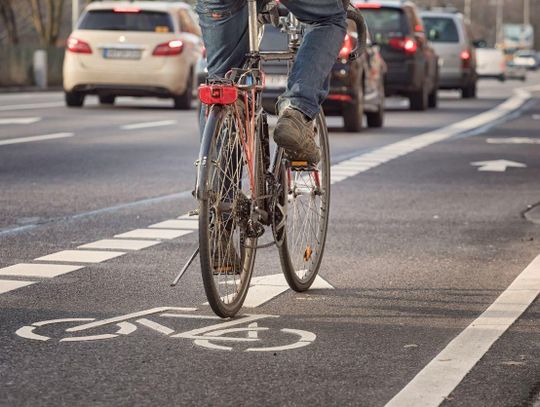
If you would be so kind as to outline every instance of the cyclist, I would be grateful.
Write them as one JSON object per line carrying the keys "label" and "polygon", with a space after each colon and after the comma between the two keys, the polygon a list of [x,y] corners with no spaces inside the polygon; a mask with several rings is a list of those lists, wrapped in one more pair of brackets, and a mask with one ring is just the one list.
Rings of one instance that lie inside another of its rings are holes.
{"label": "cyclist", "polygon": [[[279,118],[274,133],[274,142],[284,149],[289,159],[317,164],[320,160],[320,151],[315,142],[313,121],[328,93],[329,82],[328,76],[337,57],[347,29],[345,5],[341,0],[280,0],[301,22],[309,26],[289,76],[286,92],[279,98],[278,107]],[[207,54],[209,77],[223,77],[230,69],[241,66],[249,50],[248,9],[246,0],[198,0],[196,10],[199,15],[202,32]],[[259,2],[266,4],[268,0]]]}

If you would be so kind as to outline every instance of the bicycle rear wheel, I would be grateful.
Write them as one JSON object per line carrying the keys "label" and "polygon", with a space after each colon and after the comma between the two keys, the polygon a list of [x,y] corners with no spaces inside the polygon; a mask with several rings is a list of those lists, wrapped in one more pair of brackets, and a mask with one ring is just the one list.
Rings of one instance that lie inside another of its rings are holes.
{"label": "bicycle rear wheel", "polygon": [[[236,116],[234,106],[213,106],[209,115],[202,142],[199,166],[199,236],[201,268],[205,291],[210,305],[214,312],[222,318],[232,317],[239,311],[245,299],[254,267],[257,239],[247,237],[246,228],[249,219],[253,194],[259,192],[251,190],[250,176],[257,178],[258,174],[250,174],[241,136],[244,132],[243,120]],[[254,182],[255,188],[258,189],[259,182]]]}
{"label": "bicycle rear wheel", "polygon": [[286,219],[283,230],[282,244],[278,246],[281,263],[286,280],[292,289],[299,292],[309,289],[316,277],[320,267],[325,247],[328,224],[330,201],[330,163],[328,134],[325,117],[321,111],[315,119],[315,139],[321,151],[321,160],[316,171],[302,171],[288,170],[282,172],[283,193],[281,205],[286,208]]}

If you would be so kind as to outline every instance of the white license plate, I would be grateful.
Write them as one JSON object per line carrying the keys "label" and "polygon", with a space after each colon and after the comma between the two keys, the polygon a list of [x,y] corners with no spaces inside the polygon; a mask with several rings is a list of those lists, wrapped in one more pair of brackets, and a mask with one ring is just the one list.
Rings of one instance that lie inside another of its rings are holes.
{"label": "white license plate", "polygon": [[288,79],[286,75],[267,75],[265,79],[266,88],[273,89],[285,89],[287,85],[287,81]]}
{"label": "white license plate", "polygon": [[107,59],[121,59],[136,60],[141,59],[141,50],[135,49],[121,49],[107,48],[103,50],[103,57]]}

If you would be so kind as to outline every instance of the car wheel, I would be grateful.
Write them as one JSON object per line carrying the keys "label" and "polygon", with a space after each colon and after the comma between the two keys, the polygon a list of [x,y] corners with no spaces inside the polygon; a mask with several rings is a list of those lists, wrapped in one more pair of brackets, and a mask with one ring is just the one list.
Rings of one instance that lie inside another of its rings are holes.
{"label": "car wheel", "polygon": [[426,85],[424,83],[422,87],[419,91],[414,92],[409,96],[410,104],[410,110],[417,111],[423,111],[427,110],[429,102],[429,96]]}
{"label": "car wheel", "polygon": [[113,105],[115,102],[115,98],[117,98],[113,95],[101,95],[98,97],[99,99],[100,104],[107,105]]}
{"label": "car wheel", "polygon": [[343,111],[344,127],[347,132],[360,132],[363,127],[364,108],[363,99],[363,94],[359,93],[357,100],[352,103],[346,105]]}
{"label": "car wheel", "polygon": [[438,106],[438,86],[435,86],[434,90],[429,94],[428,99],[428,107],[431,108],[437,108]]}
{"label": "car wheel", "polygon": [[501,82],[505,82],[506,80],[506,76],[505,74],[501,74],[498,79]]}
{"label": "car wheel", "polygon": [[384,123],[385,107],[384,85],[381,83],[379,90],[379,97],[380,101],[377,112],[367,112],[366,115],[367,120],[367,124],[369,128],[378,128],[382,127]]}
{"label": "car wheel", "polygon": [[185,90],[183,94],[174,97],[174,108],[177,110],[190,110],[193,98],[193,80],[194,80],[192,71],[188,78],[188,82]]}
{"label": "car wheel", "polygon": [[68,107],[82,107],[84,104],[85,95],[84,94],[79,92],[74,91],[72,92],[65,92],[65,102]]}

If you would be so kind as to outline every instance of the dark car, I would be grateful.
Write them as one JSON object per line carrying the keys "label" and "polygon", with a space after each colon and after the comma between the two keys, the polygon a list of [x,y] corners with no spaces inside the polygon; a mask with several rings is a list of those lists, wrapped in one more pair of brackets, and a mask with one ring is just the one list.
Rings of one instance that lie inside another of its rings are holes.
{"label": "dark car", "polygon": [[[353,61],[348,60],[349,55],[356,45],[355,35],[351,30],[344,40],[339,57],[332,70],[330,80],[330,94],[322,106],[327,115],[344,117],[344,126],[347,132],[359,132],[362,128],[365,115],[368,127],[382,127],[384,120],[384,76],[387,68],[379,52],[379,48],[368,41],[368,51],[359,58]],[[268,112],[275,113],[275,104],[278,97],[286,90],[288,67],[286,62],[265,62],[264,67],[266,75],[266,86],[263,96],[263,106]],[[288,46],[286,36],[277,29],[267,25],[260,49],[267,51],[286,50]]]}
{"label": "dark car", "polygon": [[420,111],[425,110],[429,107],[436,107],[438,102],[438,57],[426,37],[423,24],[416,6],[411,1],[365,1],[353,0],[354,7],[360,9],[366,20],[375,43],[380,45],[382,56],[389,68],[385,78],[386,95],[399,95],[407,97],[410,101],[410,109]]}

